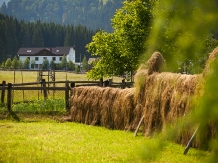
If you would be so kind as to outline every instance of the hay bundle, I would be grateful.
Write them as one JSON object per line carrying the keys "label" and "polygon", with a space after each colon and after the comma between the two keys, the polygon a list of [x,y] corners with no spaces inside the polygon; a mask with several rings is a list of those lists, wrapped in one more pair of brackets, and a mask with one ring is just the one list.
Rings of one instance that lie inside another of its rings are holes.
{"label": "hay bundle", "polygon": [[72,89],[71,93],[72,95],[70,99],[71,107],[71,117],[72,121],[92,125],[98,125],[106,127],[112,129],[119,129],[123,130],[129,128],[132,122],[133,118],[133,111],[135,107],[134,96],[134,89],[124,89],[105,87],[107,88],[97,87],[77,87]]}
{"label": "hay bundle", "polygon": [[[150,135],[157,131],[165,130],[166,124],[176,122],[181,117],[187,115],[190,111],[191,107],[190,107],[192,98],[197,94],[202,91],[202,79],[208,75],[211,62],[214,60],[218,53],[218,47],[210,55],[210,56],[205,69],[203,73],[198,75],[193,75],[179,74],[167,72],[162,72],[165,61],[161,54],[159,52],[155,52],[151,57],[146,64],[140,66],[135,76],[135,89],[124,89],[124,90],[115,88],[87,87],[77,87],[72,89],[72,95],[70,99],[71,105],[71,117],[73,121],[93,125],[98,125],[113,129],[120,129],[122,130],[127,129],[134,130],[136,127],[142,116],[144,116],[144,131],[145,135]],[[181,143],[186,144],[191,137],[192,131],[186,131],[179,137],[178,142]],[[198,147],[200,143],[196,141],[194,146]],[[193,129],[193,126],[189,127]]]}
{"label": "hay bundle", "polygon": [[163,66],[164,66],[165,62],[161,54],[157,52],[155,52],[148,61],[146,65],[140,67],[135,76],[136,96],[135,96],[137,103],[139,103],[143,106],[143,110],[145,129],[145,134],[150,135],[156,131],[164,129],[167,123],[171,122],[175,122],[178,118],[184,115],[189,111],[190,105],[190,101],[195,91],[200,75],[192,75],[178,74],[167,72],[161,72]]}

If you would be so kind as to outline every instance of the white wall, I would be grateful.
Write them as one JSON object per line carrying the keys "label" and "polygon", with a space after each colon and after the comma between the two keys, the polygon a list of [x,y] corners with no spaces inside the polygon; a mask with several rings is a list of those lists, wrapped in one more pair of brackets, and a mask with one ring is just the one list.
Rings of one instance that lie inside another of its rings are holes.
{"label": "white wall", "polygon": [[67,60],[69,63],[70,59],[74,64],[75,62],[75,50],[72,48],[70,48],[69,54],[67,56]]}

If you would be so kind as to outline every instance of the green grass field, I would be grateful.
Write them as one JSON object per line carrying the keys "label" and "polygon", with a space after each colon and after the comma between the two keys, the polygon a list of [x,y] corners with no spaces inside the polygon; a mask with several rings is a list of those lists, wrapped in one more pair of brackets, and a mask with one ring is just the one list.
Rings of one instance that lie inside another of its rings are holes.
{"label": "green grass field", "polygon": [[[143,162],[162,163],[198,163],[205,162],[211,155],[211,153],[194,149],[190,149],[187,155],[183,155],[184,149],[186,147],[165,141],[162,152],[156,151],[158,144],[158,140],[156,139],[148,138],[141,135],[134,137],[134,133],[130,132],[111,130],[102,127],[90,126],[66,121],[66,118],[69,119],[69,115],[65,111],[63,100],[56,100],[51,99],[47,100],[41,100],[30,103],[21,103],[13,106],[13,110],[16,114],[12,116],[20,121],[15,120],[6,112],[6,108],[0,108],[0,163],[9,163],[13,162],[20,163],[54,163],[52,162],[65,163],[72,162],[79,163],[84,162],[88,163],[99,162],[117,163],[121,162],[126,163],[139,163]],[[0,71],[0,79],[13,83],[14,71]],[[36,72],[23,72],[23,76],[25,73],[25,82],[34,82],[37,75]],[[67,75],[70,80],[85,80],[85,74],[79,74],[69,73]],[[65,80],[62,78],[66,77],[66,72],[58,73],[57,72],[58,80]],[[17,83],[21,82],[19,75],[22,72],[15,72]]]}
{"label": "green grass field", "polygon": [[[35,82],[37,81],[37,77],[38,73],[37,71],[1,71],[0,69],[0,84],[2,81],[6,81],[8,83],[22,83]],[[78,74],[71,72],[55,72],[55,81],[67,81],[65,80],[74,81],[87,81],[90,79],[88,79],[86,74]],[[114,76],[116,77],[112,77],[113,81],[116,82],[121,82],[122,80],[122,78],[118,77]],[[46,76],[44,76],[45,80],[48,81],[48,77]],[[42,74],[46,75],[49,73],[45,72]],[[107,80],[107,78],[103,79],[106,80]]]}
{"label": "green grass field", "polygon": [[73,162],[78,163],[85,162],[90,163],[96,162],[118,163],[116,162],[131,163],[151,162],[158,163],[162,162],[165,163],[198,163],[205,162],[210,155],[210,153],[196,150],[194,149],[190,149],[187,155],[183,155],[184,147],[168,142],[165,143],[164,150],[155,157],[156,151],[148,151],[147,147],[157,146],[157,140],[148,138],[141,136],[134,137],[133,133],[129,132],[113,130],[109,130],[101,127],[91,126],[69,122],[60,123],[57,116],[51,117],[53,116],[27,115],[17,115],[21,117],[21,122],[9,120],[0,120],[0,162],[6,163],[4,162],[12,163],[10,162],[24,163],[35,162],[39,163],[62,162]]}

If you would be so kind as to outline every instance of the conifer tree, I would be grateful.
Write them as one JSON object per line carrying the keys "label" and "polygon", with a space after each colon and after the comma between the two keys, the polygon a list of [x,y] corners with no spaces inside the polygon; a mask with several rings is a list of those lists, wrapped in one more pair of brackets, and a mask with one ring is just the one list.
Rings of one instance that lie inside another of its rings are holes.
{"label": "conifer tree", "polygon": [[16,56],[15,55],[12,61],[11,66],[13,69],[17,69],[21,66],[19,66],[19,62]]}
{"label": "conifer tree", "polygon": [[8,58],[5,63],[5,68],[10,69],[11,67],[11,60],[12,59]]}

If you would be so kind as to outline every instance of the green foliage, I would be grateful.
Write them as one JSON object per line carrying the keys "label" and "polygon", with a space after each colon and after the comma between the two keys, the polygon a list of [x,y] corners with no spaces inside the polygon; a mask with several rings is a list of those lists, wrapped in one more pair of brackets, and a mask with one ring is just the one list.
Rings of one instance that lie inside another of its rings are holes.
{"label": "green foliage", "polygon": [[5,62],[3,62],[2,61],[1,68],[5,68]]}
{"label": "green foliage", "polygon": [[64,55],[61,60],[61,67],[62,69],[67,70],[67,62],[66,55]]}
{"label": "green foliage", "polygon": [[82,0],[46,0],[28,1],[24,0],[22,1],[10,1],[7,6],[4,4],[1,6],[0,11],[3,14],[15,17],[19,20],[24,20],[28,22],[37,22],[39,19],[43,22],[49,23],[51,22],[64,25],[73,24],[76,26],[80,24],[90,29],[95,30],[99,28],[109,31],[111,30],[110,19],[113,15],[115,13],[116,9],[121,7],[123,0],[104,0],[104,4],[101,0],[88,0],[90,1]]}
{"label": "green foliage", "polygon": [[163,55],[167,63],[170,71],[176,71],[178,66],[177,63],[179,61],[191,60],[195,65],[199,65],[199,60],[203,60],[212,49],[208,49],[208,48],[205,44],[206,40],[211,38],[210,36],[212,31],[215,29],[217,20],[217,13],[215,1],[210,2],[206,2],[202,0],[195,0],[190,2],[184,1],[166,0],[168,1],[157,1],[156,5],[153,10],[154,21],[153,22],[151,31],[150,36],[146,44],[149,45],[149,48],[145,54],[147,59],[154,51],[160,51]]}
{"label": "green foliage", "polygon": [[151,15],[150,6],[152,2],[150,1],[137,0],[130,2],[126,1],[121,9],[117,10],[116,14],[112,20],[112,25],[114,29],[114,33],[108,33],[103,31],[99,31],[93,38],[92,42],[87,45],[87,50],[93,54],[91,55],[99,56],[100,60],[94,64],[94,68],[88,73],[89,78],[98,79],[104,77],[109,77],[113,75],[121,75],[127,72],[131,72],[135,71],[138,67],[139,61],[143,51],[147,48],[144,43],[148,36],[150,29],[149,30],[151,19]]}
{"label": "green foliage", "polygon": [[43,58],[42,69],[44,70],[48,70],[49,68],[49,62],[47,58],[45,58],[44,60]]}
{"label": "green foliage", "polygon": [[38,100],[33,102],[23,103],[13,105],[12,110],[16,112],[21,112],[38,113],[42,114],[46,113],[59,112],[61,113],[66,112],[65,105],[65,100],[63,99],[48,99],[46,100]]}
{"label": "green foliage", "polygon": [[29,69],[30,67],[30,62],[29,58],[27,58],[24,60],[23,67],[25,69]]}
{"label": "green foliage", "polygon": [[75,67],[74,63],[70,60],[68,63],[68,70],[69,70],[73,71],[75,68]]}
{"label": "green foliage", "polygon": [[80,69],[78,65],[76,65],[75,68],[75,73],[79,73],[80,71]]}
{"label": "green foliage", "polygon": [[17,61],[19,62],[19,68],[22,69],[23,68],[23,64],[22,60]]}
{"label": "green foliage", "polygon": [[33,58],[30,62],[31,66],[31,68],[34,68],[35,62],[35,60]]}
{"label": "green foliage", "polygon": [[88,69],[88,62],[86,57],[85,55],[82,61],[82,69],[83,71],[87,71]]}
{"label": "green foliage", "polygon": [[5,63],[5,68],[11,69],[9,68],[11,68],[11,60],[12,59],[8,58]]}
{"label": "green foliage", "polygon": [[20,68],[19,62],[16,56],[15,55],[12,61],[11,66],[13,69],[17,69]]}
{"label": "green foliage", "polygon": [[49,66],[50,64],[50,69],[53,70],[55,70],[55,64],[53,60],[51,60]]}

